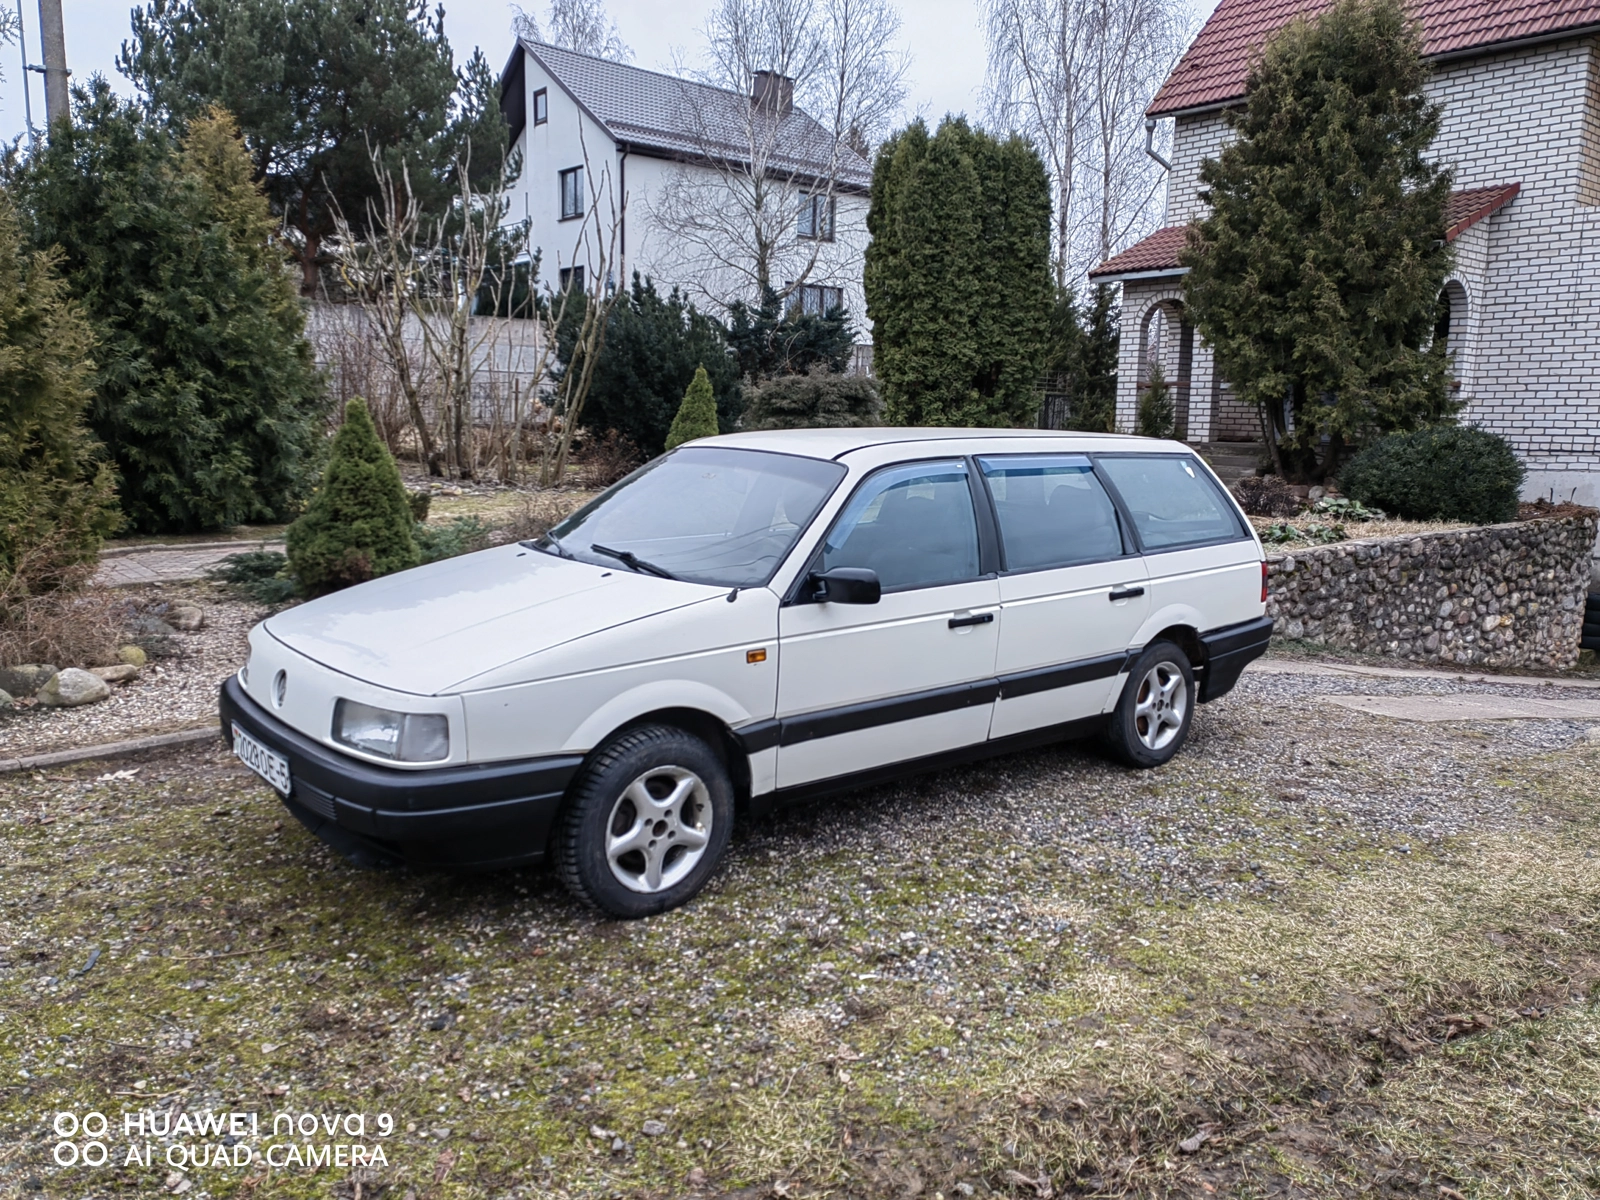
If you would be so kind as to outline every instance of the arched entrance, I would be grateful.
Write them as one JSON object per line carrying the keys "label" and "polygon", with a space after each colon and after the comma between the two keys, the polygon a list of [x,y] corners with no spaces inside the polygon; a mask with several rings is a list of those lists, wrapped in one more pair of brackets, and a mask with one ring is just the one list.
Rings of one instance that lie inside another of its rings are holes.
{"label": "arched entrance", "polygon": [[1159,364],[1173,399],[1177,438],[1186,439],[1190,426],[1190,399],[1195,340],[1194,327],[1187,320],[1182,301],[1164,298],[1146,310],[1139,327],[1138,378],[1136,382],[1136,395],[1141,403],[1149,385],[1152,365]]}

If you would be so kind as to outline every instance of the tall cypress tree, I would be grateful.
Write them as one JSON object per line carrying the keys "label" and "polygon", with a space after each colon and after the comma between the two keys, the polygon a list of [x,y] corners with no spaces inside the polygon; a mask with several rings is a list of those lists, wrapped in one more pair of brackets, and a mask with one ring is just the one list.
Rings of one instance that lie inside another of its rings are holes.
{"label": "tall cypress tree", "polygon": [[1054,293],[1049,264],[1050,195],[1047,175],[1035,150],[1019,137],[1001,141],[958,118],[947,118],[931,137],[920,119],[887,141],[876,159],[868,218],[872,241],[866,253],[865,281],[868,315],[874,326],[874,369],[883,385],[887,419],[892,423],[990,426],[1029,425],[1036,419],[1037,384],[1048,354]]}
{"label": "tall cypress tree", "polygon": [[22,168],[16,180],[36,248],[60,247],[63,273],[94,327],[98,342],[90,426],[108,448],[122,476],[122,507],[133,526],[147,532],[199,530],[291,516],[303,494],[312,457],[321,441],[324,392],[302,336],[303,324],[282,257],[268,240],[272,225],[245,167],[242,148],[223,117],[201,119],[183,151],[99,79],[77,94],[75,120]]}
{"label": "tall cypress tree", "polygon": [[[1342,446],[1377,432],[1417,428],[1452,412],[1443,346],[1427,348],[1451,255],[1443,239],[1451,172],[1425,157],[1439,127],[1440,109],[1426,98],[1420,29],[1397,0],[1342,0],[1314,21],[1296,19],[1275,36],[1249,73],[1247,103],[1227,115],[1236,138],[1201,169],[1210,216],[1194,225],[1181,260],[1191,269],[1184,283],[1189,314],[1215,351],[1218,368],[1244,399],[1258,406],[1281,471],[1320,477],[1335,469]],[[1320,463],[1316,456],[1325,434],[1329,450]]]}
{"label": "tall cypress tree", "polygon": [[94,561],[102,538],[116,527],[115,474],[88,432],[83,419],[90,397],[92,333],[56,272],[54,252],[24,250],[15,209],[0,190],[0,589],[13,593],[45,590],[72,581],[74,570]]}

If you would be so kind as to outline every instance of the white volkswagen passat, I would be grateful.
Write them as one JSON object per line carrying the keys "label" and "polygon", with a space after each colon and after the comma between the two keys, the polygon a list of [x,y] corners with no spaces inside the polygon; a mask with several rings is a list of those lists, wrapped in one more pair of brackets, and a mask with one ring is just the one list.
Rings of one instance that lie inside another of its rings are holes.
{"label": "white volkswagen passat", "polygon": [[1144,768],[1167,762],[1183,745],[1196,705],[1223,695],[1268,642],[1263,553],[1248,521],[1202,461],[1180,442],[1026,431],[878,428],[738,434],[692,442],[638,469],[543,537],[409,570],[284,611],[253,629],[247,666],[221,688],[223,734],[311,831],[353,857],[393,857],[428,866],[501,866],[550,858],[575,894],[616,917],[657,913],[693,897],[718,865],[736,819],[784,800],[1066,737],[1100,733],[1123,761]]}

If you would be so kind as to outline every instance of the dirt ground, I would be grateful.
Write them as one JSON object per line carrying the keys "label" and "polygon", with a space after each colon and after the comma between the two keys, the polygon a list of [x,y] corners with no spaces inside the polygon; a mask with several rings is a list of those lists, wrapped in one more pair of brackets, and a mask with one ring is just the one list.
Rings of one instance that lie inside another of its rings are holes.
{"label": "dirt ground", "polygon": [[[789,810],[738,831],[727,865],[693,905],[641,923],[604,922],[572,904],[541,869],[466,878],[354,869],[333,856],[219,745],[0,780],[0,1195],[379,1198],[640,1197],[1276,1196],[1579,1197],[1600,1191],[1600,828],[1595,819],[1600,740],[1582,724],[1545,720],[1417,726],[1333,707],[1330,693],[1516,692],[1519,685],[1248,674],[1235,694],[1201,710],[1190,748],[1158,772],[1130,773],[1080,745],[1020,755]],[[59,1165],[92,1149],[70,1124],[92,1110],[110,1117],[106,1166]],[[221,1137],[192,1127],[223,1113],[258,1114],[259,1128]],[[271,1130],[282,1115],[325,1122],[316,1135]],[[195,1164],[224,1140],[241,1165]],[[326,1121],[365,1119],[361,1137]]]}

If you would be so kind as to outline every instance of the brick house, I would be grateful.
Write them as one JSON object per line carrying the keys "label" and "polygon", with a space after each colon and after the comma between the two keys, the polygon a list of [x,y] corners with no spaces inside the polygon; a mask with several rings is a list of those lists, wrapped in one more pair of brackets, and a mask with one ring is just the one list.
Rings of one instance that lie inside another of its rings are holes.
{"label": "brick house", "polygon": [[[1525,496],[1551,495],[1600,506],[1600,0],[1411,0],[1434,73],[1427,90],[1444,110],[1434,153],[1455,171],[1447,224],[1457,258],[1442,299],[1448,303],[1448,337],[1466,420],[1508,437],[1529,470]],[[1122,347],[1119,368],[1118,423],[1131,427],[1148,363],[1157,359],[1174,388],[1187,438],[1193,442],[1259,441],[1258,413],[1233,398],[1205,346],[1184,319],[1183,268],[1177,264],[1187,222],[1204,214],[1198,178],[1202,160],[1216,155],[1228,135],[1223,112],[1243,99],[1251,53],[1295,15],[1323,11],[1330,0],[1222,0],[1147,109],[1147,118],[1175,122],[1164,228],[1091,270],[1092,281],[1122,284]]]}

